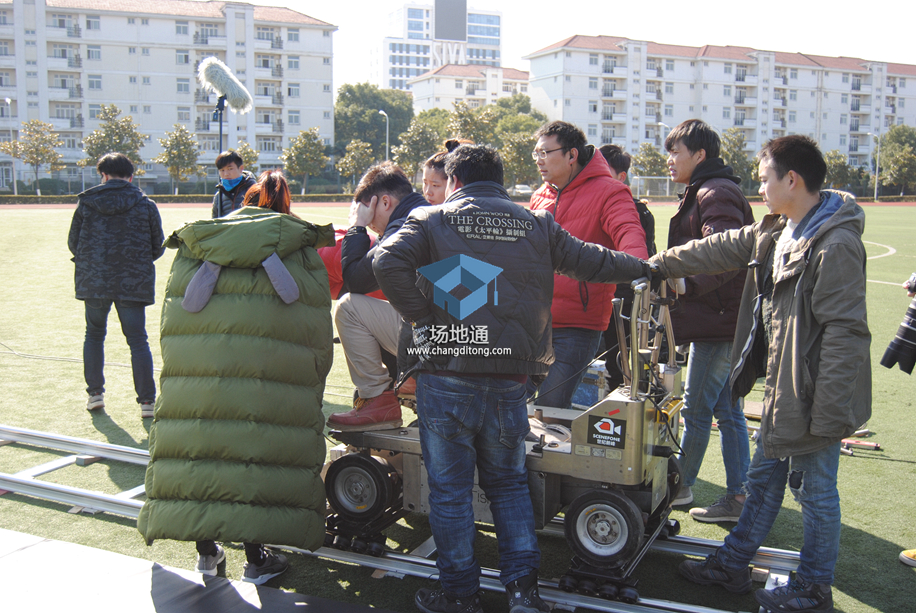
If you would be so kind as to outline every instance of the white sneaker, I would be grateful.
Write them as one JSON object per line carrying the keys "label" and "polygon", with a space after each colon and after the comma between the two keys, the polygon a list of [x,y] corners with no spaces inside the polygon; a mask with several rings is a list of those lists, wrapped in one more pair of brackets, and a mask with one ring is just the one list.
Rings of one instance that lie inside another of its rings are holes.
{"label": "white sneaker", "polygon": [[87,404],[87,410],[92,411],[105,408],[103,394],[97,394],[95,395],[90,395]]}
{"label": "white sneaker", "polygon": [[210,576],[215,576],[217,573],[217,566],[224,561],[226,556],[224,548],[217,544],[216,547],[217,551],[216,555],[208,555],[198,554],[198,558],[196,570],[200,573]]}
{"label": "white sneaker", "polygon": [[141,419],[154,418],[154,412],[155,402],[149,402],[147,403],[140,403],[141,413]]}

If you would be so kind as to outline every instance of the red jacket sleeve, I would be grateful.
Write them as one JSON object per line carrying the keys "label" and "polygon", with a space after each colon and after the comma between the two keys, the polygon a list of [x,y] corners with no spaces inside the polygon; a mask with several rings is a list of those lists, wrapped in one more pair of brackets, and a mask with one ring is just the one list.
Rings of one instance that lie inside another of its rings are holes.
{"label": "red jacket sleeve", "polygon": [[645,234],[629,188],[620,182],[608,195],[602,208],[603,216],[601,221],[604,231],[612,239],[617,250],[644,259],[648,258]]}

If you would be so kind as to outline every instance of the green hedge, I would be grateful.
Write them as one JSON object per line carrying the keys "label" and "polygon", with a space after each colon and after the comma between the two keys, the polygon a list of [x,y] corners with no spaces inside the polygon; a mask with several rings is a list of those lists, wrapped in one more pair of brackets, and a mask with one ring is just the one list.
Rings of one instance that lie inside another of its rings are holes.
{"label": "green hedge", "polygon": [[[74,204],[78,201],[76,195],[45,196],[11,195],[0,195],[0,205],[23,204]],[[213,194],[181,194],[177,195],[167,194],[157,194],[150,197],[158,203],[212,203]],[[292,203],[327,202],[335,202],[348,203],[352,201],[352,194],[309,194],[305,195],[291,194]]]}

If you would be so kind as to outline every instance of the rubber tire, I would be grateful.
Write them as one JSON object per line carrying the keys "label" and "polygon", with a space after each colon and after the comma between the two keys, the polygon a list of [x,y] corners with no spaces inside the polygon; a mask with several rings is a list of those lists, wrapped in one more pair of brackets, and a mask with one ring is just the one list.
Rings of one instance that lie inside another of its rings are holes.
{"label": "rubber tire", "polygon": [[588,596],[593,596],[597,595],[598,586],[594,581],[583,579],[578,582],[577,591],[582,594]]}
{"label": "rubber tire", "polygon": [[[574,553],[593,565],[617,567],[627,562],[637,551],[645,531],[645,526],[641,511],[629,498],[612,490],[592,490],[577,497],[569,506],[565,514],[564,527],[567,542]],[[606,542],[602,542],[602,531],[606,531],[612,537]],[[613,531],[617,533],[614,538]]]}
{"label": "rubber tire", "polygon": [[639,598],[638,591],[632,587],[627,586],[620,589],[618,597],[620,601],[629,604],[636,604]]}
{"label": "rubber tire", "polygon": [[668,472],[667,476],[669,497],[669,501],[674,501],[680,492],[682,484],[682,477],[683,473],[680,461],[673,455],[668,457]]}
{"label": "rubber tire", "polygon": [[389,468],[383,460],[357,453],[353,453],[344,456],[333,462],[328,469],[325,479],[326,495],[329,503],[336,513],[348,520],[367,523],[377,519],[394,501],[396,497],[395,487],[389,474]]}
{"label": "rubber tire", "polygon": [[619,592],[619,588],[615,584],[611,583],[605,583],[599,587],[598,594],[599,597],[609,600],[617,600]]}
{"label": "rubber tire", "polygon": [[567,593],[572,593],[576,591],[578,584],[578,580],[574,577],[570,575],[565,575],[561,577],[558,583],[558,587],[563,591]]}

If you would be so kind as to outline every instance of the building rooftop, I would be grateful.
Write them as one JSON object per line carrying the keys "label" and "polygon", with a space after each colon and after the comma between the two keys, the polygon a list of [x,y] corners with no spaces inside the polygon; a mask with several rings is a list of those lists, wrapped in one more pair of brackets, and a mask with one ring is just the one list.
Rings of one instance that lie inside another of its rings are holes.
{"label": "building rooftop", "polygon": [[528,72],[511,68],[469,64],[464,65],[452,64],[446,64],[410,80],[424,79],[434,76],[443,76],[469,78],[480,78],[485,76],[487,70],[501,70],[504,79],[517,80],[528,80],[529,76]]}
{"label": "building rooftop", "polygon": [[200,18],[225,19],[225,6],[253,6],[255,19],[260,21],[320,26],[331,26],[331,24],[284,7],[259,6],[241,2],[233,2],[182,0],[148,0],[140,5],[132,0],[46,0],[46,4],[49,9],[67,9],[91,12],[125,12],[140,15],[167,15]]}

